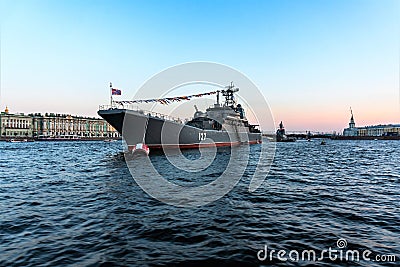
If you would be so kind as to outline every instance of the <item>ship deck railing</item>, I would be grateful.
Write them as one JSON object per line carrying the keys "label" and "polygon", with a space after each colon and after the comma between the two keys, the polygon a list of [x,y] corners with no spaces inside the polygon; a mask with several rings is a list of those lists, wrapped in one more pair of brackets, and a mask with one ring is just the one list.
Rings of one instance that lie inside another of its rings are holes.
{"label": "ship deck railing", "polygon": [[[157,118],[161,119],[178,123],[185,123],[191,120],[193,118],[182,119],[178,117],[175,117],[167,115],[162,113],[141,109],[137,106],[131,105],[123,105],[123,109],[125,109],[139,113],[150,117]],[[98,110],[107,110],[121,108],[114,105],[100,105]]]}

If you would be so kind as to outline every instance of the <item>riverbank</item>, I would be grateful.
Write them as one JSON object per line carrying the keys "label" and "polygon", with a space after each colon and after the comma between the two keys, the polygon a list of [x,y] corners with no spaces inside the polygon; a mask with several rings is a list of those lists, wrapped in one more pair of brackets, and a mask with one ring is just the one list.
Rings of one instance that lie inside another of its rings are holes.
{"label": "riverbank", "polygon": [[[305,134],[287,134],[288,139],[289,138],[295,138],[296,140],[313,139],[321,139],[342,140],[400,140],[400,136],[349,136],[335,135],[323,134],[311,135],[309,136]],[[276,140],[276,135],[270,134],[263,134],[263,136],[273,140]]]}

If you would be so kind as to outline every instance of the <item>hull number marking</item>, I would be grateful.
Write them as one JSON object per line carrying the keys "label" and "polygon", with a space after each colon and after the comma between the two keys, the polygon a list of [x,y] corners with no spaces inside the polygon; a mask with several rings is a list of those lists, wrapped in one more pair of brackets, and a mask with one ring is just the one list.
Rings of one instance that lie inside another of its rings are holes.
{"label": "hull number marking", "polygon": [[206,138],[206,133],[204,132],[199,132],[199,141],[200,141],[206,140],[207,136]]}

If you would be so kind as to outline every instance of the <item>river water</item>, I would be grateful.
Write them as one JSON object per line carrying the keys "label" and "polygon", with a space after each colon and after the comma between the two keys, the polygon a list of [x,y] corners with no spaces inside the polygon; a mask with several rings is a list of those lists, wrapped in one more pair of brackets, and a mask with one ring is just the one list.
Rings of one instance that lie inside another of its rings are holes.
{"label": "river water", "polygon": [[[305,266],[313,263],[322,266],[396,266],[400,259],[400,141],[329,141],[323,146],[318,140],[311,142],[277,143],[275,159],[263,185],[251,194],[248,189],[252,162],[240,181],[228,194],[218,200],[201,207],[183,208],[167,205],[147,195],[133,179],[127,167],[120,142],[62,142],[0,143],[0,266],[253,266]],[[330,248],[338,250],[358,250],[361,259],[329,258],[327,254],[318,259],[322,251]],[[221,165],[230,154],[225,151],[218,151],[215,160],[222,163],[209,165],[213,174],[221,172]],[[301,255],[304,250],[316,250],[317,260],[296,259],[296,251]],[[151,154],[151,161],[160,168],[166,163],[165,154]],[[212,175],[203,176],[196,175],[196,182],[213,180]],[[386,259],[393,254],[397,262],[378,262],[377,259]],[[265,247],[268,252],[282,250],[287,253],[282,258],[275,253],[266,254]],[[197,151],[185,151],[186,158],[196,158]],[[182,184],[182,176],[176,181],[172,173],[169,179]],[[361,257],[364,251],[371,251],[366,260]],[[192,176],[188,174],[185,180],[190,180]],[[257,144],[250,149],[257,150]],[[346,245],[339,245],[338,239]]]}

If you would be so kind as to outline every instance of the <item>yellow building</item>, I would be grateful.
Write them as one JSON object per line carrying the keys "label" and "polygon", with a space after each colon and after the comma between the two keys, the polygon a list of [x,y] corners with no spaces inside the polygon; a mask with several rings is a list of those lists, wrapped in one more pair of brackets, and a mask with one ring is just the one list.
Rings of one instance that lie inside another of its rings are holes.
{"label": "yellow building", "polygon": [[62,114],[46,113],[43,115],[39,113],[31,114],[26,115],[22,113],[10,113],[7,107],[5,111],[0,113],[0,139],[25,138],[46,138],[69,139],[90,139],[119,138],[120,134],[110,125],[104,120],[100,118],[94,118]]}
{"label": "yellow building", "polygon": [[0,113],[0,134],[1,138],[27,138],[32,137],[33,128],[32,121],[33,121],[31,116],[20,113],[10,113],[7,107],[6,107],[5,111]]}

